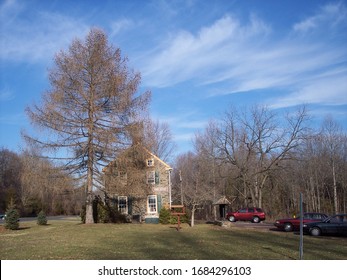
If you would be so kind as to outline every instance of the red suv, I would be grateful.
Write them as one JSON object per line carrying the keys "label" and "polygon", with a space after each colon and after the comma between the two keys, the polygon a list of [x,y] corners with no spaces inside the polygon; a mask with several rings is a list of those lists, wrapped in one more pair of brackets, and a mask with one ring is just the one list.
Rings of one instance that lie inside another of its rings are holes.
{"label": "red suv", "polygon": [[235,212],[228,212],[226,216],[227,219],[231,222],[235,222],[240,220],[243,221],[251,221],[255,223],[259,223],[260,221],[264,221],[266,217],[265,218],[265,214],[261,208],[257,208],[254,207],[250,208],[243,208]]}

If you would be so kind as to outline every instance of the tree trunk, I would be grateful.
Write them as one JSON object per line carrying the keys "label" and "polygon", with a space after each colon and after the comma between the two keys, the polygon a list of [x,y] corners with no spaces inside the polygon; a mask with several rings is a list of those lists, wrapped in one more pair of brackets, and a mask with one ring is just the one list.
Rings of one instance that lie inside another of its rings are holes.
{"label": "tree trunk", "polygon": [[86,213],[85,222],[86,224],[90,224],[94,223],[93,214],[93,196],[91,192],[87,192],[86,205]]}
{"label": "tree trunk", "polygon": [[194,227],[195,223],[195,215],[196,207],[197,206],[193,205],[191,215],[191,227]]}
{"label": "tree trunk", "polygon": [[90,91],[91,97],[91,99],[89,107],[88,118],[88,144],[87,175],[87,190],[86,213],[86,219],[85,223],[88,224],[94,223],[93,214],[93,180],[94,170],[93,166],[94,162],[94,150],[93,143],[94,137],[93,139],[94,131],[94,117],[93,119],[94,109],[93,103],[94,101],[94,92],[92,87]]}

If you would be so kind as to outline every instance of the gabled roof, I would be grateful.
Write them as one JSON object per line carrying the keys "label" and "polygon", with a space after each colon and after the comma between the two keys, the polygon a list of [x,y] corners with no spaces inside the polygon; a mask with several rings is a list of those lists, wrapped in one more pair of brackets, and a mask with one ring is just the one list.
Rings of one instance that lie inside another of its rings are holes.
{"label": "gabled roof", "polygon": [[165,162],[159,158],[159,157],[155,155],[147,149],[144,147],[143,147],[146,152],[150,154],[149,155],[155,159],[156,160],[157,160],[163,164],[166,168],[166,169],[170,170],[168,169],[172,169],[171,166],[170,166]]}
{"label": "gabled roof", "polygon": [[[167,171],[168,170],[172,170],[172,167],[165,162],[157,156],[148,150],[148,149],[141,145],[141,148],[147,153],[149,154],[149,157],[153,158],[157,161],[158,161],[162,164],[163,164]],[[118,159],[116,159],[112,161],[105,167],[104,167],[102,171],[105,172],[108,166],[115,162]],[[131,148],[135,148],[132,146],[125,150],[123,151],[125,152]],[[138,144],[134,146],[140,146],[139,144]]]}
{"label": "gabled roof", "polygon": [[213,204],[216,205],[221,205],[226,204],[224,205],[229,205],[232,203],[224,196],[222,197],[221,197],[218,201]]}

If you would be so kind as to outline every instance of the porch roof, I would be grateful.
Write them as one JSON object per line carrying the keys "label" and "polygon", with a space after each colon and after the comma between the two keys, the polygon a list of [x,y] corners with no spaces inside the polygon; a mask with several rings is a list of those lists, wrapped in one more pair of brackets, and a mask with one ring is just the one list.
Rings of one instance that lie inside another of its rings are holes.
{"label": "porch roof", "polygon": [[224,205],[222,204],[226,205],[230,205],[232,203],[224,196],[222,197],[218,200],[218,201],[213,204],[216,205]]}

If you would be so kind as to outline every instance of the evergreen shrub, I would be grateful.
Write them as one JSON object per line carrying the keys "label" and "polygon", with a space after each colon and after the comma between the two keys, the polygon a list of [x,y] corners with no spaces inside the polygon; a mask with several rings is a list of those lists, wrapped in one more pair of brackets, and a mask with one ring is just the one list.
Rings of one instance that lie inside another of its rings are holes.
{"label": "evergreen shrub", "polygon": [[40,225],[47,225],[47,218],[44,211],[42,210],[41,210],[38,215],[37,218],[37,224]]}
{"label": "evergreen shrub", "polygon": [[160,210],[159,217],[159,222],[162,224],[169,224],[170,222],[170,210],[164,207]]}
{"label": "evergreen shrub", "polygon": [[19,215],[20,217],[18,210],[14,209],[15,208],[11,208],[6,211],[5,224],[5,228],[8,229],[13,230],[17,230],[19,227]]}

